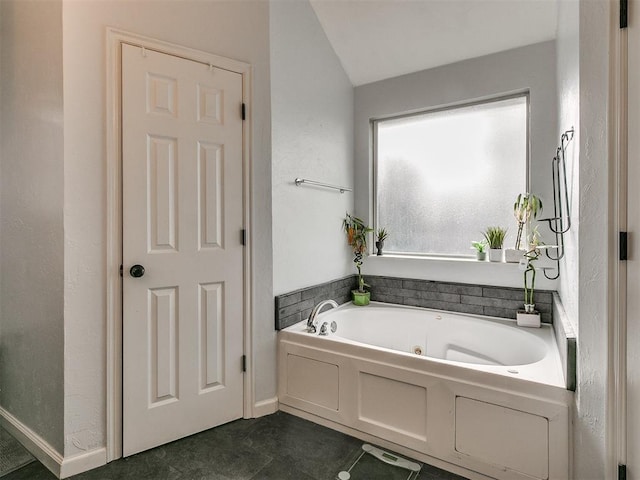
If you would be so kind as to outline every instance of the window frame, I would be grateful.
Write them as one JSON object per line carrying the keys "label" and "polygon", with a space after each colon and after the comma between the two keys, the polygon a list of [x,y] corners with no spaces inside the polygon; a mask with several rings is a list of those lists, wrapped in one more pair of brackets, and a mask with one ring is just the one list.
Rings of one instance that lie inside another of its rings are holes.
{"label": "window frame", "polygon": [[[453,103],[435,107],[430,107],[418,110],[377,117],[369,119],[371,136],[370,134],[371,164],[372,168],[371,209],[373,224],[374,245],[376,233],[379,228],[378,207],[378,132],[377,125],[382,122],[453,110],[487,104],[518,98],[525,97],[526,115],[525,135],[526,143],[525,166],[525,192],[530,192],[530,170],[531,166],[530,157],[531,146],[530,141],[531,112],[530,97],[530,89],[524,90],[477,99]],[[392,252],[387,256],[427,258],[464,259],[476,258],[473,254],[466,255],[458,254],[407,252]],[[369,249],[370,253],[374,252],[372,244]]]}

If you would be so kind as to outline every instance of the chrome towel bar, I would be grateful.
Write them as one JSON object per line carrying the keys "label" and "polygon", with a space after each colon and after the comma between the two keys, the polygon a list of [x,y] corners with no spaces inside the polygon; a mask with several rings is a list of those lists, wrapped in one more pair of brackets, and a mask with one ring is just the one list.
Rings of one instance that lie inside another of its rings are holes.
{"label": "chrome towel bar", "polygon": [[315,186],[327,188],[332,189],[339,190],[340,193],[351,192],[352,190],[351,188],[333,185],[329,184],[301,178],[295,178],[295,186],[300,186],[303,184],[307,184]]}

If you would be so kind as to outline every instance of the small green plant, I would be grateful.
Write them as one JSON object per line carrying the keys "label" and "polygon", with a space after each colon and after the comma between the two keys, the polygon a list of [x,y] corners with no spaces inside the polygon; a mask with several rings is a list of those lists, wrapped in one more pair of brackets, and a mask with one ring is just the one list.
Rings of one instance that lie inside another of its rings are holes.
{"label": "small green plant", "polygon": [[490,249],[500,249],[503,247],[504,241],[507,231],[504,227],[493,226],[487,228],[483,235]]}
{"label": "small green plant", "polygon": [[366,287],[370,287],[365,282],[361,273],[361,269],[363,262],[363,258],[367,251],[367,235],[374,230],[366,225],[363,220],[347,213],[343,221],[343,229],[347,235],[347,240],[348,244],[352,249],[354,256],[353,261],[358,272],[358,291],[364,293]]}
{"label": "small green plant", "polygon": [[377,230],[377,241],[380,242],[384,242],[388,236],[389,235],[388,231],[384,228],[381,228]]}
{"label": "small green plant", "polygon": [[533,313],[534,305],[535,303],[534,298],[535,280],[536,274],[535,265],[535,261],[539,258],[540,250],[536,248],[530,250],[524,255],[527,261],[527,265],[524,274],[524,299],[525,311],[528,313]]}
{"label": "small green plant", "polygon": [[486,240],[483,240],[479,242],[477,241],[472,241],[471,243],[473,248],[479,253],[484,253],[486,252],[487,242]]}
{"label": "small green plant", "polygon": [[525,311],[528,313],[533,313],[535,304],[534,297],[536,272],[535,267],[535,261],[537,261],[540,256],[540,251],[539,246],[542,244],[539,233],[536,226],[529,236],[529,249],[524,256],[527,262],[526,268],[524,272],[524,299]]}
{"label": "small green plant", "polygon": [[536,225],[532,230],[530,234],[528,239],[529,249],[537,248],[539,246],[544,244],[541,240],[541,235],[539,231],[538,230],[538,225]]}
{"label": "small green plant", "polygon": [[515,249],[519,250],[520,248],[524,226],[528,224],[531,220],[536,218],[538,214],[542,212],[543,208],[542,201],[535,194],[526,193],[524,194],[519,194],[513,208],[514,212],[514,216],[518,224],[518,229],[516,238]]}

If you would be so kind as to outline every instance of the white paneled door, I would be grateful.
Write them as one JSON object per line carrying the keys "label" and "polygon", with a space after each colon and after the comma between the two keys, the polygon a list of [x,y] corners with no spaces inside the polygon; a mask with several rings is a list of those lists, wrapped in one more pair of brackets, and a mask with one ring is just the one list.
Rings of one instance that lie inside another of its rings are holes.
{"label": "white paneled door", "polygon": [[241,235],[243,226],[242,77],[238,73],[123,43],[122,51],[123,259],[123,453],[130,455],[241,417],[243,413],[243,250]]}

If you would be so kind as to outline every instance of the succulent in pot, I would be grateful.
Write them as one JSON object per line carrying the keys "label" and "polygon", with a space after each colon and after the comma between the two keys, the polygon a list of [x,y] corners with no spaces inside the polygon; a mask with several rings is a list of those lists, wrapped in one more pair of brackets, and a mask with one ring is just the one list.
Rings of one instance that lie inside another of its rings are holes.
{"label": "succulent in pot", "polygon": [[377,251],[376,255],[379,256],[383,255],[383,252],[384,242],[387,238],[389,234],[387,230],[385,228],[381,228],[379,229],[378,229],[376,234],[377,240],[375,244]]}
{"label": "succulent in pot", "polygon": [[471,242],[472,246],[472,248],[476,250],[476,254],[477,260],[481,261],[485,261],[487,252],[486,251],[487,244],[486,240],[483,239],[482,241],[473,241]]}
{"label": "succulent in pot", "polygon": [[492,226],[487,228],[483,235],[489,247],[489,260],[492,262],[501,262],[503,255],[503,247],[504,241],[507,231],[505,228],[497,226]]}
{"label": "succulent in pot", "polygon": [[365,282],[361,270],[364,257],[367,253],[367,235],[374,230],[367,226],[362,219],[351,215],[347,213],[343,221],[343,229],[347,235],[347,242],[353,252],[354,256],[353,261],[356,267],[358,274],[358,289],[352,291],[353,303],[357,305],[365,305],[369,304],[370,298],[370,293],[366,288],[370,287]]}

